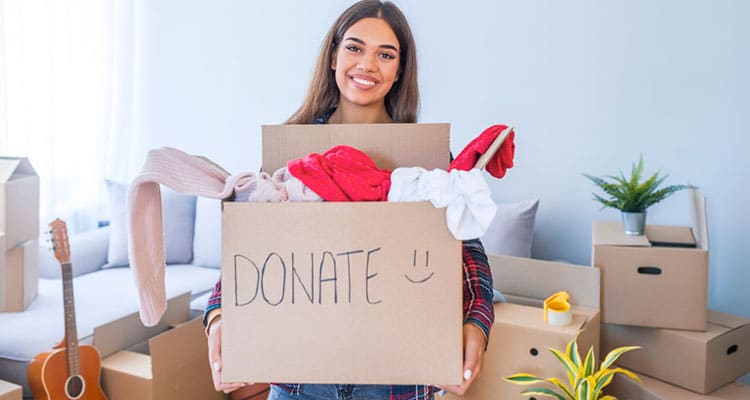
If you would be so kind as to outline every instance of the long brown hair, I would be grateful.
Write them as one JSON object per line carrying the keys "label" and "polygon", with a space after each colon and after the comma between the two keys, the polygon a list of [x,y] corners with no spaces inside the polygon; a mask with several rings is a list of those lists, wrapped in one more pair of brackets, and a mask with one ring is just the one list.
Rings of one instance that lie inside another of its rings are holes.
{"label": "long brown hair", "polygon": [[363,0],[352,5],[340,15],[324,38],[313,77],[303,104],[289,119],[286,123],[293,124],[311,124],[320,116],[337,106],[340,93],[335,80],[335,72],[331,68],[332,55],[337,51],[345,33],[350,27],[363,18],[378,18],[387,22],[396,35],[400,48],[399,78],[393,85],[385,98],[386,110],[394,122],[403,123],[416,123],[419,104],[419,94],[417,78],[416,50],[413,36],[405,17],[398,7],[389,1]]}

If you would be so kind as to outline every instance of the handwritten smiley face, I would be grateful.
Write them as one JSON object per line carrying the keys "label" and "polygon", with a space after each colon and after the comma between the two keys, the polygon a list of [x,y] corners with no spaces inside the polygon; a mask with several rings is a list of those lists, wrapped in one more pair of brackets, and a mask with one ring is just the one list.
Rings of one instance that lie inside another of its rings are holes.
{"label": "handwritten smiley face", "polygon": [[434,276],[434,272],[429,271],[429,251],[425,251],[425,257],[424,268],[417,267],[417,250],[414,250],[413,257],[413,263],[412,270],[408,273],[404,275],[406,279],[410,282],[414,284],[421,284],[426,282]]}

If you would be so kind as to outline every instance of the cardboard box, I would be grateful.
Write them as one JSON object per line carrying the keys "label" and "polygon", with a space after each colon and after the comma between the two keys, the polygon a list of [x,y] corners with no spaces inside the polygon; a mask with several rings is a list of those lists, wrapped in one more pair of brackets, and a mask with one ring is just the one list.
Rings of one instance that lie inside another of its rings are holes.
{"label": "cardboard box", "polygon": [[0,380],[0,400],[22,400],[22,387],[18,385],[8,382]]}
{"label": "cardboard box", "polygon": [[646,235],[636,236],[625,236],[620,222],[596,221],[593,225],[593,241],[592,264],[600,268],[602,276],[602,321],[606,323],[702,331],[706,331],[707,309],[708,240],[707,234],[705,197],[697,191],[691,191],[692,228],[668,226],[646,225]]}
{"label": "cardboard box", "polygon": [[737,382],[729,384],[707,395],[698,394],[644,375],[639,375],[642,381],[640,384],[632,380],[621,375],[617,375],[609,386],[603,390],[606,394],[615,396],[619,400],[745,400],[750,399],[750,387]]}
{"label": "cardboard box", "polygon": [[267,383],[256,383],[239,388],[228,395],[229,400],[265,400],[270,390],[270,385]]}
{"label": "cardboard box", "polygon": [[21,312],[25,310],[37,296],[38,292],[39,269],[38,250],[38,239],[34,239],[23,242],[17,246],[5,251],[4,264],[4,268],[0,265],[0,273],[3,277],[0,282],[3,282],[2,292],[0,292],[2,299],[0,311],[7,312]]}
{"label": "cardboard box", "polygon": [[5,232],[5,249],[11,249],[28,240],[37,239],[39,235],[39,178],[27,158],[0,157],[0,232]]}
{"label": "cardboard box", "polygon": [[702,394],[710,392],[750,372],[750,320],[713,311],[709,311],[708,331],[702,332],[648,328],[606,324],[602,325],[602,347],[606,352],[616,347],[631,345],[640,345],[643,349],[625,354],[618,361],[622,366]]}
{"label": "cardboard box", "polygon": [[[233,382],[286,382],[364,384],[389,384],[460,383],[462,374],[462,263],[461,244],[447,229],[445,211],[426,203],[351,202],[287,203],[224,203],[222,215],[223,380]],[[380,168],[408,165],[447,168],[449,159],[449,127],[445,124],[379,124],[373,125],[263,126],[263,166],[270,171],[292,159],[340,143],[356,145],[373,156]]]}
{"label": "cardboard box", "polygon": [[[599,310],[599,269],[591,267],[513,257],[489,255],[489,259],[493,272],[495,287],[505,295],[506,300],[535,306],[507,303],[495,303],[495,322],[491,331],[489,345],[485,354],[482,376],[471,385],[467,393],[462,396],[446,395],[447,399],[483,400],[490,399],[526,399],[519,393],[527,387],[504,382],[503,377],[522,372],[534,374],[543,377],[555,377],[567,382],[564,368],[548,349],[552,347],[563,351],[568,342],[581,330],[577,344],[583,357],[592,345],[598,356],[600,319]],[[566,326],[550,326],[543,321],[543,310],[539,308],[546,297],[560,290],[566,290],[571,296],[571,303],[575,305],[573,322]]]}
{"label": "cardboard box", "polygon": [[147,328],[142,325],[137,314],[133,314],[95,329],[94,334],[94,344],[99,350],[102,356],[102,386],[109,400],[128,400],[133,399],[156,400],[199,399],[223,399],[223,394],[214,390],[209,366],[207,344],[200,319],[189,320],[189,308],[190,294],[186,293],[168,301],[168,307],[164,317],[156,326]]}

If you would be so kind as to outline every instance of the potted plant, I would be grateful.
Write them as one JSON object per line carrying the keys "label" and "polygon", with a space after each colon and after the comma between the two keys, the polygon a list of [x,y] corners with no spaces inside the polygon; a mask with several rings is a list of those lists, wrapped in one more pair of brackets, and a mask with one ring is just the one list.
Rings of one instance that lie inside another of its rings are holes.
{"label": "potted plant", "polygon": [[626,352],[641,348],[637,346],[629,346],[617,348],[608,353],[597,371],[595,367],[596,358],[592,346],[583,361],[579,355],[576,336],[567,344],[565,353],[553,348],[549,349],[556,358],[564,367],[567,374],[569,386],[565,384],[556,378],[542,378],[525,373],[521,373],[503,378],[513,384],[526,385],[544,382],[550,383],[559,391],[546,387],[539,387],[523,390],[520,395],[529,396],[540,396],[556,398],[558,400],[617,400],[614,396],[604,394],[603,389],[610,384],[616,374],[623,374],[639,382],[641,381],[635,374],[628,370],[616,367],[610,368],[617,359]]}
{"label": "potted plant", "polygon": [[605,207],[610,207],[620,210],[625,234],[630,235],[640,235],[644,234],[646,215],[647,208],[663,200],[679,190],[695,187],[690,185],[673,185],[660,187],[668,175],[660,176],[658,171],[644,181],[641,180],[643,173],[643,157],[641,156],[637,165],[633,164],[629,179],[621,171],[619,176],[608,175],[603,177],[597,177],[586,174],[583,175],[598,186],[608,197],[603,197],[593,192],[594,199],[599,202]]}

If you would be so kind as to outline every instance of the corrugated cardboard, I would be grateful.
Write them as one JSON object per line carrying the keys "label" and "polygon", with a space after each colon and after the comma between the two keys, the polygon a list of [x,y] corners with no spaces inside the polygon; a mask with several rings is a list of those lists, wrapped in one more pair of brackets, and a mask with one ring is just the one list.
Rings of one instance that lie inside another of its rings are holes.
{"label": "corrugated cardboard", "polygon": [[697,191],[692,191],[691,204],[693,219],[692,228],[646,225],[646,235],[636,236],[625,236],[620,222],[595,221],[593,225],[593,241],[592,264],[600,268],[602,272],[602,321],[606,323],[702,331],[706,330],[707,308],[708,241],[706,226],[706,210],[705,197]]}
{"label": "corrugated cardboard", "polygon": [[[567,343],[581,330],[577,344],[583,357],[592,345],[598,355],[600,315],[598,310],[599,300],[599,269],[591,267],[513,257],[489,255],[489,259],[496,288],[504,294],[507,300],[535,306],[506,303],[495,303],[495,322],[491,331],[489,345],[485,354],[482,376],[472,384],[464,396],[447,395],[447,399],[483,400],[490,399],[526,399],[519,394],[525,387],[506,382],[501,378],[517,373],[525,372],[544,377],[556,377],[567,382],[563,365],[548,351],[550,347],[564,350]],[[540,307],[544,298],[560,290],[568,291],[574,310],[573,322],[566,326],[550,326],[543,321],[543,311]]]}
{"label": "corrugated cardboard", "polygon": [[615,396],[619,400],[746,400],[750,399],[750,387],[737,382],[731,383],[707,395],[698,394],[644,375],[639,375],[642,381],[641,384],[621,375],[617,375],[612,382],[604,391],[607,394]]}
{"label": "corrugated cardboard", "polygon": [[[223,394],[214,390],[207,355],[207,344],[200,318],[180,323],[144,342],[137,343],[124,350],[114,352],[102,360],[102,386],[109,400],[128,400],[132,399],[155,400],[200,399],[223,399]],[[101,345],[107,353],[111,353],[114,347],[136,340],[154,329],[130,325],[131,322],[141,323],[130,316],[94,332],[94,340]],[[168,317],[162,319],[160,323],[167,323],[169,319],[182,316],[189,320],[189,293],[168,303]],[[111,341],[111,335],[118,336]],[[171,314],[169,308],[173,308]]]}
{"label": "corrugated cardboard", "polygon": [[4,232],[6,236],[6,249],[14,248],[24,241],[38,238],[39,234],[39,178],[27,158],[0,157],[0,232]]}
{"label": "corrugated cardboard", "polygon": [[22,400],[22,387],[18,385],[8,382],[0,380],[0,400]]}
{"label": "corrugated cardboard", "polygon": [[350,124],[290,125],[267,125],[262,127],[263,169],[272,172],[286,165],[289,160],[305,157],[311,153],[322,153],[337,145],[349,145],[366,153],[376,164],[379,168],[389,169],[418,166],[428,169],[440,168],[447,169],[450,159],[449,151],[450,147],[449,124]]}
{"label": "corrugated cardboard", "polygon": [[230,393],[229,397],[228,395],[229,400],[265,400],[268,395],[270,389],[270,385],[266,383],[257,383],[249,385],[240,388]]}
{"label": "corrugated cardboard", "polygon": [[[349,203],[224,203],[222,221],[223,377],[224,381],[383,384],[459,383],[462,375],[462,271],[461,244],[447,231],[445,211],[424,203],[355,202]],[[447,167],[449,162],[449,129],[447,124],[379,124],[375,125],[263,126],[263,166],[271,172],[290,160],[340,144],[353,145],[368,153],[382,169],[398,166]]]}
{"label": "corrugated cardboard", "polygon": [[37,296],[39,275],[38,266],[38,239],[35,238],[21,243],[15,247],[5,251],[4,270],[4,278],[0,279],[4,284],[1,294],[3,298],[2,307],[0,311],[9,312],[20,312],[25,310]]}
{"label": "corrugated cardboard", "polygon": [[602,325],[602,348],[607,351],[619,346],[634,345],[643,346],[642,350],[623,355],[618,362],[625,367],[694,391],[705,394],[737,379],[750,371],[750,320],[713,311],[709,311],[707,332],[702,332],[649,328],[606,324]]}

